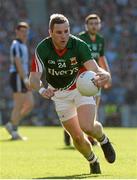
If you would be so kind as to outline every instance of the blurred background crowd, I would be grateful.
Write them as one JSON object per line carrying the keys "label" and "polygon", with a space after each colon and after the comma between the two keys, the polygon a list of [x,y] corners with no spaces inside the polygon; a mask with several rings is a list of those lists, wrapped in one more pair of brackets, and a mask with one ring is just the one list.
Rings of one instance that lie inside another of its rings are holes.
{"label": "blurred background crowd", "polygon": [[[84,21],[86,16],[92,13],[96,13],[101,17],[102,23],[101,32],[105,39],[105,53],[112,73],[113,85],[111,89],[102,92],[102,100],[99,114],[101,120],[105,126],[137,126],[137,91],[136,93],[137,85],[137,20],[137,5],[136,0],[93,0],[50,0],[13,0],[15,1],[7,0],[0,0],[0,122],[9,120],[12,105],[12,92],[9,85],[9,74],[8,70],[10,62],[9,53],[10,44],[15,37],[14,28],[19,21],[27,21],[30,25],[30,29],[28,45],[30,54],[30,64],[36,46],[38,42],[48,35],[48,26],[49,16],[53,13],[61,13],[68,17],[71,27],[71,33],[75,35],[84,30]],[[34,109],[27,119],[23,120],[23,124],[34,125],[59,125],[59,121],[54,109],[54,103],[50,100],[45,100],[38,94],[34,91],[35,99],[35,105]]]}

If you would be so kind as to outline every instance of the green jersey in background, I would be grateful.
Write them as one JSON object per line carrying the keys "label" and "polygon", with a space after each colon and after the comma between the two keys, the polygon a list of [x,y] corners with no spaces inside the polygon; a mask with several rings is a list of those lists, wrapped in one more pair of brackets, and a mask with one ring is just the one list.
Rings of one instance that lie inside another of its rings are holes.
{"label": "green jersey in background", "polygon": [[95,41],[92,41],[89,34],[87,33],[89,32],[83,32],[79,33],[78,37],[87,43],[87,44],[91,50],[91,53],[92,57],[96,60],[97,64],[98,62],[99,57],[104,56],[104,39],[100,34],[96,34],[96,36]]}

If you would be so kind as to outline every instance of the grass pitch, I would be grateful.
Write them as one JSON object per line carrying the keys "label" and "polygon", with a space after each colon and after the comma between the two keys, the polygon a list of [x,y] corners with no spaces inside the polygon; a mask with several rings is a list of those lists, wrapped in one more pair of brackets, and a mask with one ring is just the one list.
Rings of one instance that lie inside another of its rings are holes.
{"label": "grass pitch", "polygon": [[107,133],[114,145],[117,155],[117,159],[115,163],[111,164],[107,163],[104,157],[100,147],[94,147],[94,151],[95,151],[100,160],[102,175],[89,175],[89,167],[87,162],[80,153],[79,153],[72,147],[69,148],[65,147],[63,140],[63,129],[60,127],[21,127],[20,130],[21,134],[28,137],[28,141],[10,141],[9,138],[10,138],[5,129],[2,126],[0,129],[0,178],[14,178],[18,179],[22,178],[33,179],[78,179],[86,178],[95,179],[137,179],[137,128],[105,128],[106,133]]}

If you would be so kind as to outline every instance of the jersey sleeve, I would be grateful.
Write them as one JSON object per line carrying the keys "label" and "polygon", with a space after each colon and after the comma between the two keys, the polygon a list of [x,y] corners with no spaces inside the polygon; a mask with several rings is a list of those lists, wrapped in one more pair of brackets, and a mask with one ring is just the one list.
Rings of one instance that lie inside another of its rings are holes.
{"label": "jersey sleeve", "polygon": [[103,38],[102,40],[102,47],[100,51],[100,56],[104,56],[104,49],[105,43]]}
{"label": "jersey sleeve", "polygon": [[44,69],[44,65],[40,56],[38,48],[37,49],[36,47],[35,54],[32,59],[31,68],[31,72],[41,72],[42,73]]}
{"label": "jersey sleeve", "polygon": [[82,39],[80,34],[75,35],[80,39]]}
{"label": "jersey sleeve", "polygon": [[15,42],[17,43],[14,43],[11,49],[12,56],[15,58],[18,57],[16,58],[21,58],[22,56],[22,51],[20,47],[19,43]]}
{"label": "jersey sleeve", "polygon": [[79,46],[78,51],[78,59],[82,65],[87,61],[90,60],[94,59],[93,58],[91,54],[91,51],[87,44],[83,41],[82,41]]}

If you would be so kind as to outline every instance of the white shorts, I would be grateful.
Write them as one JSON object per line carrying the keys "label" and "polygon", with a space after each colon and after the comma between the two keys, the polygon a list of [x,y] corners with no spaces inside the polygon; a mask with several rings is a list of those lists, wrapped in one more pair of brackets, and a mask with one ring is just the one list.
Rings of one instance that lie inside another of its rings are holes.
{"label": "white shorts", "polygon": [[77,110],[76,110],[79,106],[89,104],[95,105],[96,104],[95,102],[95,98],[93,97],[89,97],[83,96],[79,93],[77,89],[73,89],[75,90],[70,90],[56,91],[54,97],[52,97],[52,99],[55,103],[55,107],[58,114],[59,118],[62,122],[65,121],[66,121],[73,117],[77,115]]}

